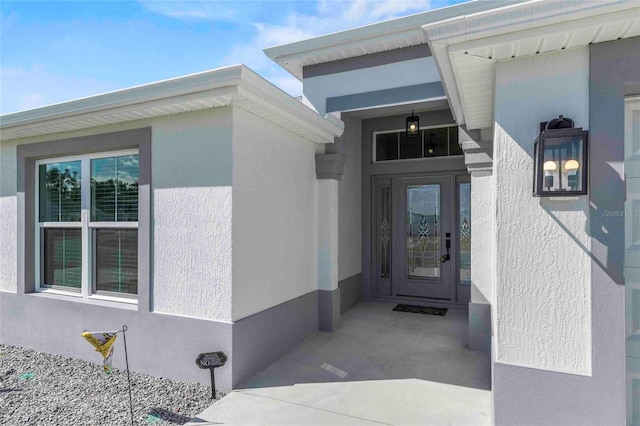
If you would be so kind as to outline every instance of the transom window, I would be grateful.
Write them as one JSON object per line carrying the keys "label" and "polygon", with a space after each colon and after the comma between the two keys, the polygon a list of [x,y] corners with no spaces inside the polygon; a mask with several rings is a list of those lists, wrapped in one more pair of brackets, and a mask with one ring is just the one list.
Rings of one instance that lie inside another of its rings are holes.
{"label": "transom window", "polygon": [[138,190],[139,170],[137,149],[114,152],[41,160],[36,163],[37,195],[36,264],[37,289],[41,291],[64,291],[88,297],[94,296],[135,298],[138,291]]}
{"label": "transom window", "polygon": [[408,159],[412,159],[462,155],[463,153],[458,143],[458,128],[455,124],[451,126],[425,127],[421,127],[419,137],[415,138],[407,138],[404,130],[399,130],[380,132],[375,132],[373,144],[374,162]]}

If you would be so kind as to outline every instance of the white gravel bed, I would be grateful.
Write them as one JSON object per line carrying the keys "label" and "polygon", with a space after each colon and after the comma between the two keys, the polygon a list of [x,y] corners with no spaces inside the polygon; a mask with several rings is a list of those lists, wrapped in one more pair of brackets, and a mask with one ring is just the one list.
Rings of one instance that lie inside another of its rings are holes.
{"label": "white gravel bed", "polygon": [[[114,369],[109,375],[102,372],[101,355],[95,354],[100,363],[96,364],[11,346],[0,345],[0,425],[131,425],[126,370]],[[171,381],[131,372],[134,419],[136,425],[182,425],[211,405],[211,388],[202,385]],[[224,396],[218,392],[217,398]]]}

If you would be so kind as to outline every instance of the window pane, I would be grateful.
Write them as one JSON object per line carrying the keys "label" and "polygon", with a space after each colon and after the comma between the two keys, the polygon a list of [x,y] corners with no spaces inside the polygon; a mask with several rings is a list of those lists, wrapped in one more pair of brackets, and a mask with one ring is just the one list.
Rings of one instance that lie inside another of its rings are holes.
{"label": "window pane", "polygon": [[376,161],[394,160],[398,158],[398,133],[390,133],[388,134],[380,134],[376,135]]}
{"label": "window pane", "polygon": [[424,157],[447,156],[448,154],[448,128],[439,128],[435,129],[428,129],[424,130]]}
{"label": "window pane", "polygon": [[471,253],[471,236],[470,195],[471,183],[459,183],[459,231],[460,239],[459,243],[460,249],[460,284],[465,285],[470,285]]}
{"label": "window pane", "polygon": [[132,294],[137,294],[138,264],[138,240],[137,229],[95,229],[95,255],[96,263],[95,270],[96,290],[110,292]]}
{"label": "window pane", "polygon": [[75,222],[81,220],[81,161],[74,161],[70,162],[64,162],[39,165],[39,218],[40,222]]}
{"label": "window pane", "polygon": [[450,155],[462,155],[463,153],[462,149],[459,144],[458,135],[458,126],[454,127],[449,127],[449,143]]}
{"label": "window pane", "polygon": [[400,139],[400,159],[421,158],[422,156],[422,142],[421,137],[411,138],[407,138],[405,133],[401,132],[399,135]]}
{"label": "window pane", "polygon": [[60,286],[80,289],[81,286],[82,268],[82,244],[81,235],[82,233],[80,229],[59,228],[44,228],[43,233],[43,287],[50,286]]}
{"label": "window pane", "polygon": [[113,157],[91,160],[91,221],[97,221],[119,222],[128,221],[138,221],[138,155],[129,155],[127,156]]}

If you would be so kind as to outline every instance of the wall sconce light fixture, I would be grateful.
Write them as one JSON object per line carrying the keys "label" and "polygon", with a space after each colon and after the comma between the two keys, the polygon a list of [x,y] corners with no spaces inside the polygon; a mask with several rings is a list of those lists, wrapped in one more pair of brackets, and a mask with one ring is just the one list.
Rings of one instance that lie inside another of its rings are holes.
{"label": "wall sconce light fixture", "polygon": [[411,116],[407,117],[406,122],[406,138],[418,138],[420,133],[419,128],[419,117],[414,115],[412,110]]}
{"label": "wall sconce light fixture", "polygon": [[533,196],[558,196],[581,195],[587,194],[588,136],[588,131],[584,131],[580,128],[575,128],[573,120],[561,116],[548,122],[540,123],[540,133],[534,144],[534,167]]}

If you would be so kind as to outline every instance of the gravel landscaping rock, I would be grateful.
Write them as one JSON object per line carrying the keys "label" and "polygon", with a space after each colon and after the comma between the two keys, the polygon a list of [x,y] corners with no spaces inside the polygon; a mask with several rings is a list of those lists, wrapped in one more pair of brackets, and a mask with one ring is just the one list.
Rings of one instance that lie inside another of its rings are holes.
{"label": "gravel landscaping rock", "polygon": [[[10,346],[0,345],[0,425],[124,425],[131,424],[126,370],[114,369],[109,375],[102,372],[101,357],[97,354],[100,364],[92,363]],[[158,426],[184,424],[212,404],[210,388],[199,384],[182,383],[131,372],[134,419],[136,425],[152,424]],[[220,398],[224,394],[218,393],[215,397]]]}

